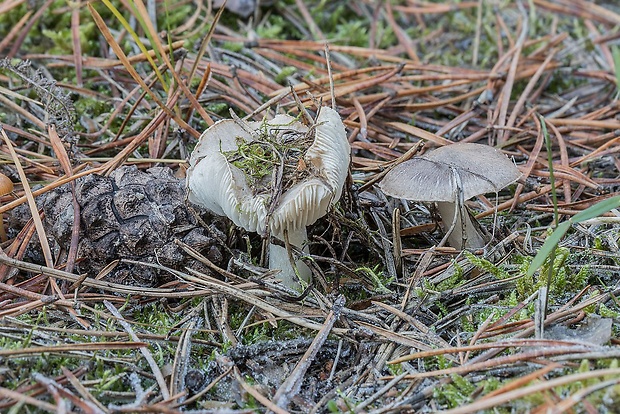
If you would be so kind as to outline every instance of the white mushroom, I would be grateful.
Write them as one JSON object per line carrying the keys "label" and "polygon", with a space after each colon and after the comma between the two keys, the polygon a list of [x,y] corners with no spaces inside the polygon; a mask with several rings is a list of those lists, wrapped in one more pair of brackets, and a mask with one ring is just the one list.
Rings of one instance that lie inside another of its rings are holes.
{"label": "white mushroom", "polygon": [[457,249],[482,247],[486,244],[483,236],[478,230],[463,202],[475,196],[492,192],[496,193],[506,186],[518,180],[521,174],[512,161],[495,148],[486,145],[469,143],[458,143],[441,147],[422,156],[413,158],[397,166],[387,174],[379,185],[383,192],[393,197],[424,202],[435,202],[445,228],[449,244]]}
{"label": "white mushroom", "polygon": [[[307,241],[306,227],[327,213],[329,207],[340,198],[344,182],[348,173],[350,150],[343,123],[337,112],[327,107],[321,107],[314,126],[308,127],[289,115],[278,115],[268,122],[250,122],[246,124],[239,120],[221,120],[205,131],[190,158],[190,167],[187,173],[190,201],[206,208],[216,214],[229,217],[237,226],[264,236],[269,234],[283,241],[287,232],[290,244],[302,249]],[[278,276],[288,287],[298,287],[299,283],[286,249],[275,244],[269,244],[269,268],[282,270]],[[302,261],[297,261],[296,265],[300,278],[306,282],[311,278],[310,270]]]}

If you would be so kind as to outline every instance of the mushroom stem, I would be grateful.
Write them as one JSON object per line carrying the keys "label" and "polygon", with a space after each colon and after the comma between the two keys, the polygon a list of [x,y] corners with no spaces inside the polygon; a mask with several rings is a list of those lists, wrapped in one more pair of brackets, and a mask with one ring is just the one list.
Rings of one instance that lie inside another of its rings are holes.
{"label": "mushroom stem", "polygon": [[480,248],[484,247],[486,243],[484,238],[473,221],[467,209],[463,206],[457,210],[457,203],[451,202],[436,202],[437,210],[442,220],[446,233],[446,235],[449,245],[459,250],[466,248]]}
{"label": "mushroom stem", "polygon": [[[286,286],[295,289],[301,287],[300,278],[305,282],[309,282],[311,278],[311,269],[301,260],[296,260],[295,265],[297,269],[298,276],[290,261],[288,252],[286,248],[272,243],[270,243],[269,250],[269,269],[279,269],[282,271],[277,276]],[[308,247],[303,245],[307,242],[307,235],[305,227],[302,230],[288,233],[289,243],[305,252],[309,252]]]}

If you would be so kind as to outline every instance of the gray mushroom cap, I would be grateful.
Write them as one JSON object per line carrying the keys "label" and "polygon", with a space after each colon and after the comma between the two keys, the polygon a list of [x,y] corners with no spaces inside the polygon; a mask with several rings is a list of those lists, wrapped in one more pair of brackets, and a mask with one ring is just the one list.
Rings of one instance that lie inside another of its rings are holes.
{"label": "gray mushroom cap", "polygon": [[[463,192],[463,201],[478,195],[499,191],[519,179],[521,174],[514,164],[500,151],[490,146],[471,143],[458,143],[441,147],[422,156],[413,158],[398,165],[387,174],[381,182],[379,186],[384,193],[393,197],[415,201],[438,202],[457,202],[458,193],[456,185],[460,181],[460,185]],[[454,173],[458,174],[459,180],[455,180]]]}

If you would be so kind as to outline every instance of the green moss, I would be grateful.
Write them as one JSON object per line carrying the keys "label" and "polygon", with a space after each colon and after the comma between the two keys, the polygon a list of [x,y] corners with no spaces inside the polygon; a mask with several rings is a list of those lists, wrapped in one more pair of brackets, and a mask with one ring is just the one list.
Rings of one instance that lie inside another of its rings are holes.
{"label": "green moss", "polygon": [[365,22],[357,21],[349,21],[347,22],[341,22],[337,27],[334,42],[344,44],[351,46],[357,46],[359,47],[368,46],[368,32],[369,28]]}
{"label": "green moss", "polygon": [[380,294],[390,294],[394,293],[386,287],[392,283],[394,279],[385,276],[384,272],[379,270],[381,265],[377,265],[372,268],[368,267],[360,267],[356,269],[356,272],[363,272],[363,274],[369,278],[371,283],[374,287],[376,292]]}
{"label": "green moss", "polygon": [[510,276],[506,271],[492,263],[486,259],[480,256],[474,256],[471,252],[464,250],[463,253],[470,263],[476,267],[484,272],[489,273],[499,279],[506,279],[510,277]]}
{"label": "green moss", "polygon": [[283,85],[287,84],[287,78],[297,72],[297,68],[296,68],[292,66],[286,66],[281,68],[281,72],[275,77],[275,81]]}
{"label": "green moss", "polygon": [[457,261],[453,261],[452,264],[453,269],[453,274],[448,278],[439,283],[431,289],[440,292],[457,288],[465,283],[463,276],[463,269]]}
{"label": "green moss", "polygon": [[[308,168],[299,168],[299,163],[303,161],[306,152],[313,142],[313,135],[311,130],[305,133],[291,129],[287,135],[286,139],[282,139],[282,131],[298,120],[293,118],[290,123],[283,125],[277,125],[269,123],[265,120],[257,130],[253,132],[253,140],[247,140],[242,137],[236,137],[236,150],[222,152],[229,162],[240,170],[244,175],[248,185],[254,195],[261,194],[272,195],[275,174],[281,174],[280,181],[282,185],[281,192],[283,193],[289,188],[311,173]],[[278,126],[276,135],[271,133]]]}
{"label": "green moss", "polygon": [[450,376],[452,382],[441,385],[434,390],[433,395],[437,402],[443,407],[450,408],[454,408],[471,402],[470,394],[477,388],[472,383],[461,376],[454,374]]}
{"label": "green moss", "polygon": [[598,310],[598,314],[603,317],[614,318],[620,318],[620,311],[611,309],[604,304],[600,304]]}
{"label": "green moss", "polygon": [[[73,54],[73,43],[71,27],[70,26],[66,28],[42,29],[42,34],[52,41],[53,47],[46,52],[56,55],[69,55]],[[92,55],[94,51],[93,48],[99,46],[89,40],[95,38],[97,32],[95,22],[87,22],[79,26],[79,35],[82,52],[88,55]]]}
{"label": "green moss", "polygon": [[271,14],[263,24],[255,29],[259,38],[266,39],[279,39],[283,38],[292,39],[300,39],[302,34],[291,28],[291,25],[280,15]]}
{"label": "green moss", "polygon": [[241,42],[235,42],[227,41],[222,43],[221,47],[224,49],[239,53],[240,52],[244,49],[244,44]]}

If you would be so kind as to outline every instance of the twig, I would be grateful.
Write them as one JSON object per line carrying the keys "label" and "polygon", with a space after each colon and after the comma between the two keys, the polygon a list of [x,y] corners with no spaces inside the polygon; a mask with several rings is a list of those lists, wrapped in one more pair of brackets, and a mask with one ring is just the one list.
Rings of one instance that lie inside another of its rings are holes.
{"label": "twig", "polygon": [[[147,347],[141,347],[140,351],[149,365],[154,375],[164,399],[170,398],[169,390],[163,375],[151,353]],[[131,326],[122,316],[113,304],[107,301],[103,301],[104,305],[117,320],[125,330],[133,341],[140,342],[138,337],[134,332]]]}
{"label": "twig", "polygon": [[341,295],[335,300],[331,311],[327,316],[322,328],[320,329],[312,343],[297,364],[287,379],[282,384],[273,398],[274,402],[278,407],[285,408],[288,406],[290,400],[299,392],[306,372],[315,358],[334,326],[339,317],[345,302],[345,298]]}

